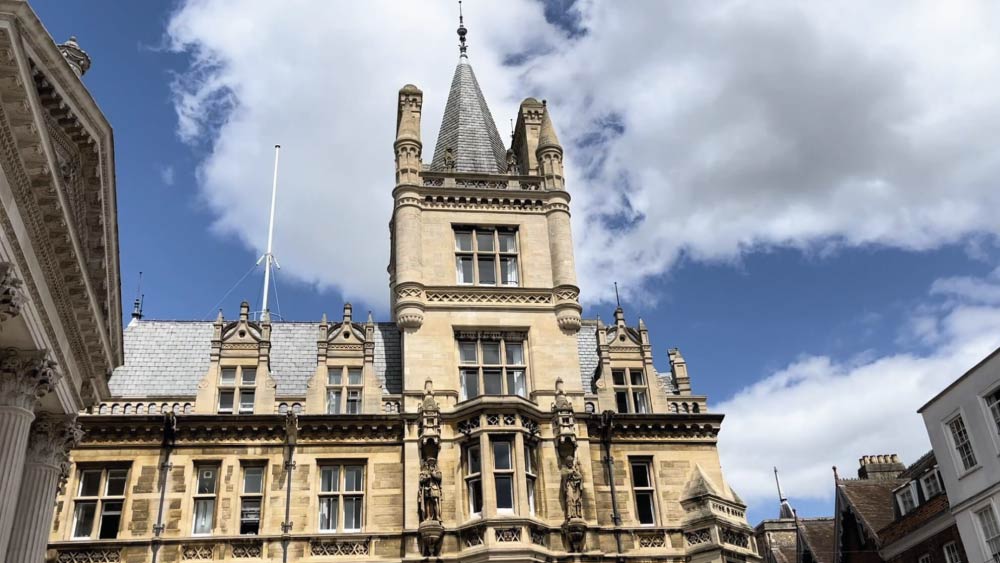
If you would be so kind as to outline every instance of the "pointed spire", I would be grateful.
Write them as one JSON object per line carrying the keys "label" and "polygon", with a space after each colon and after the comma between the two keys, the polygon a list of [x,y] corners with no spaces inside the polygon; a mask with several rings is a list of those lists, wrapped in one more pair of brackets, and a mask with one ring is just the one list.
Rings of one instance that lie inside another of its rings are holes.
{"label": "pointed spire", "polygon": [[507,150],[500,136],[494,120],[467,57],[465,39],[467,32],[461,14],[458,32],[460,43],[460,58],[453,77],[430,169],[434,171],[483,173],[488,174],[505,174],[507,170]]}
{"label": "pointed spire", "polygon": [[774,472],[776,483],[779,499],[779,518],[785,519],[794,517],[794,511],[784,494],[781,488],[779,476],[777,468],[774,466]]}
{"label": "pointed spire", "polygon": [[541,151],[546,148],[556,148],[561,151],[562,149],[555,131],[547,106],[546,100],[542,101],[544,108],[543,115],[539,135],[538,146],[537,150]]}
{"label": "pointed spire", "polygon": [[460,58],[467,58],[467,49],[466,40],[467,30],[464,25],[464,18],[462,12],[462,1],[458,0],[460,16],[459,19],[460,24],[457,30],[460,42]]}

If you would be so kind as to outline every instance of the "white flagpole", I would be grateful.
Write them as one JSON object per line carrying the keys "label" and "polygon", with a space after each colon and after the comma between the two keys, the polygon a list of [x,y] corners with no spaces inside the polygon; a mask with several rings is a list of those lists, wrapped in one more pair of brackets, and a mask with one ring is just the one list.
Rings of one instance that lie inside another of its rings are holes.
{"label": "white flagpole", "polygon": [[269,312],[268,307],[269,288],[271,268],[274,259],[272,251],[276,198],[280,145],[275,144],[275,152],[273,181],[270,210],[268,236],[266,252],[261,259],[265,261],[265,270],[262,309],[262,314],[266,314]]}

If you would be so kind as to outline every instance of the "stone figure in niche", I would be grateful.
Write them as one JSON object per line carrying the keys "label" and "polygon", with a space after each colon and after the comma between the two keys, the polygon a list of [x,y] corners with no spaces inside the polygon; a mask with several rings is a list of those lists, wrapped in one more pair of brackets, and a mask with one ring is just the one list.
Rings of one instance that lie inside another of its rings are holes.
{"label": "stone figure in niche", "polygon": [[513,149],[508,149],[506,155],[507,174],[518,174],[518,166],[517,155]]}
{"label": "stone figure in niche", "polygon": [[563,495],[564,506],[567,520],[582,518],[583,498],[583,477],[580,462],[571,455],[565,455],[560,469],[561,475],[561,487]]}
{"label": "stone figure in niche", "polygon": [[419,477],[420,495],[418,499],[418,505],[422,521],[441,521],[442,475],[435,458],[426,458],[423,463]]}
{"label": "stone figure in niche", "polygon": [[456,165],[455,156],[453,151],[450,147],[445,149],[444,158],[444,163],[445,169],[449,171],[453,171]]}

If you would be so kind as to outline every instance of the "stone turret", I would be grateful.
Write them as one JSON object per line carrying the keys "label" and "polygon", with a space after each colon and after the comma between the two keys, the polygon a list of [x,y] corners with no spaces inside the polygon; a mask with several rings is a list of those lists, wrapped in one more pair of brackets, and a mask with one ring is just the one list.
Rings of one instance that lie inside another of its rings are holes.
{"label": "stone turret", "polygon": [[396,184],[414,184],[419,182],[419,173],[421,169],[421,159],[422,147],[420,130],[423,95],[422,91],[412,84],[408,84],[399,90],[399,102],[397,116],[397,127],[396,140],[394,144],[396,159]]}
{"label": "stone turret", "polygon": [[544,100],[543,102],[543,111],[536,152],[539,173],[544,179],[544,185],[546,190],[564,190],[563,166],[563,151],[558,139],[548,110]]}

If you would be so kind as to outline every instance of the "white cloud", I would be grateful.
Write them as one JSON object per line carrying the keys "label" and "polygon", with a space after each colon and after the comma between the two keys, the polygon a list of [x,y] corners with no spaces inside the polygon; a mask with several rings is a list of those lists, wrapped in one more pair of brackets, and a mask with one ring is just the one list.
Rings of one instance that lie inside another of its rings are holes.
{"label": "white cloud", "polygon": [[[810,249],[875,244],[921,250],[998,229],[1000,146],[1000,80],[1000,38],[991,26],[1000,8],[986,1],[806,4],[795,2],[604,2],[579,0],[573,9],[588,33],[571,38],[544,21],[541,4],[524,0],[504,3],[466,2],[472,62],[504,137],[519,100],[529,95],[549,99],[567,154],[581,280],[585,300],[610,299],[609,271],[635,296],[656,294],[643,284],[685,255],[701,260],[731,260],[751,249],[776,245]],[[174,48],[193,54],[193,65],[175,84],[180,136],[193,142],[211,138],[211,151],[199,170],[202,190],[222,232],[232,232],[258,250],[264,243],[272,144],[284,144],[276,249],[287,273],[322,286],[333,286],[354,298],[385,304],[395,91],[409,81],[425,90],[424,158],[429,160],[456,58],[455,6],[448,2],[410,4],[187,0],[172,19],[167,32]],[[517,64],[500,64],[512,53]]]}
{"label": "white cloud", "polygon": [[[772,465],[781,468],[784,491],[798,498],[830,499],[832,492],[832,466],[837,465],[842,476],[854,476],[860,455],[898,453],[905,462],[911,462],[930,449],[922,419],[915,411],[965,371],[995,349],[1000,341],[1000,303],[993,298],[1000,289],[1000,281],[993,276],[966,287],[954,287],[945,302],[932,298],[914,318],[925,332],[934,333],[933,344],[927,353],[900,353],[874,358],[869,357],[836,359],[822,356],[807,356],[740,391],[732,398],[712,408],[726,414],[719,445],[728,480],[749,503],[765,501],[775,498]],[[935,295],[945,279],[933,284]]]}

